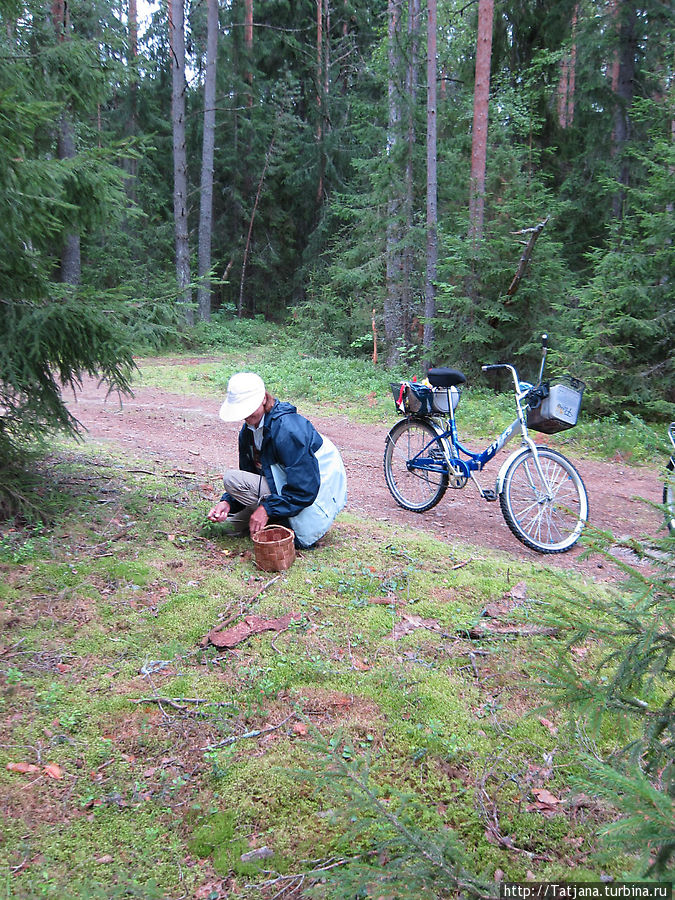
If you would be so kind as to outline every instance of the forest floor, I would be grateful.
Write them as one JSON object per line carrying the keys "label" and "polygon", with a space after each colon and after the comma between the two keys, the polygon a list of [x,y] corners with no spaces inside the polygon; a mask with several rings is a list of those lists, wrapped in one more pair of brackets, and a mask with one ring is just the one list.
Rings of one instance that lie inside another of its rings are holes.
{"label": "forest floor", "polygon": [[[82,452],[69,445],[49,457],[50,482],[61,495],[61,514],[50,527],[0,532],[0,880],[15,900],[84,900],[95,896],[209,900],[296,898],[336,877],[338,891],[314,896],[354,896],[351,863],[363,858],[395,886],[416,867],[377,848],[409,847],[410,808],[419,846],[457,839],[471,872],[484,873],[494,897],[500,881],[597,881],[634,871],[635,855],[604,846],[597,830],[622,814],[589,789],[578,790],[590,747],[596,760],[617,753],[624,731],[618,717],[597,729],[550,695],[550,687],[572,670],[591,679],[604,654],[613,650],[608,602],[623,571],[614,559],[581,551],[545,557],[524,547],[508,530],[497,504],[481,502],[474,487],[448,492],[437,507],[420,516],[397,507],[383,481],[382,454],[393,415],[372,425],[354,421],[355,410],[302,403],[301,410],[341,449],[348,474],[349,505],[326,536],[283,574],[258,570],[250,542],[202,528],[208,508],[220,495],[222,469],[236,465],[237,426],[217,417],[222,397],[199,369],[203,359],[144,360],[133,395],[120,402],[88,379],[67,405],[86,430]],[[593,524],[620,537],[652,538],[662,534],[659,469],[598,460],[566,448],[587,483]],[[365,773],[388,803],[376,805],[350,786]],[[481,481],[493,485],[504,450]],[[600,613],[609,638],[592,631]]]}
{"label": "forest floor", "polygon": [[[218,495],[220,475],[224,469],[237,465],[236,437],[240,424],[223,423],[217,416],[221,400],[184,392],[176,393],[136,384],[133,397],[109,396],[92,380],[87,380],[76,396],[68,401],[70,410],[86,429],[86,439],[115,445],[139,459],[151,460],[161,467],[171,467],[194,474],[213,486],[214,495]],[[381,466],[387,425],[358,424],[340,412],[327,415],[300,407],[298,411],[309,416],[317,428],[334,442],[343,455],[348,479],[348,510],[356,515],[432,533],[441,540],[506,552],[523,561],[542,561],[542,556],[519,543],[505,524],[498,503],[483,502],[472,484],[461,490],[449,490],[437,507],[421,515],[399,508],[386,487]],[[633,467],[620,460],[602,461],[574,455],[573,462],[583,477],[589,496],[591,525],[622,539],[627,537],[648,540],[663,531],[662,517],[655,505],[661,502],[662,488],[657,467]],[[614,579],[619,569],[598,556],[583,560],[581,546],[565,554],[546,556],[547,564],[573,570],[599,580]],[[502,460],[515,448],[508,444],[481,478],[482,486],[491,487]],[[171,365],[198,365],[204,359],[170,359]],[[633,556],[624,550],[615,550],[615,555]],[[539,443],[547,442],[547,436],[538,435]]]}

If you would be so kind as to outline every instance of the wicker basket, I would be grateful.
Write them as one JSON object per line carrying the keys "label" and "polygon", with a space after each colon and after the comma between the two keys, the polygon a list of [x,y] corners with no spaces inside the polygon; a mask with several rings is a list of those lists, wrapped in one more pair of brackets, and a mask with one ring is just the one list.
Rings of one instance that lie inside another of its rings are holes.
{"label": "wicker basket", "polygon": [[268,525],[252,537],[256,564],[265,571],[282,571],[288,569],[293,563],[295,559],[294,531],[281,525]]}

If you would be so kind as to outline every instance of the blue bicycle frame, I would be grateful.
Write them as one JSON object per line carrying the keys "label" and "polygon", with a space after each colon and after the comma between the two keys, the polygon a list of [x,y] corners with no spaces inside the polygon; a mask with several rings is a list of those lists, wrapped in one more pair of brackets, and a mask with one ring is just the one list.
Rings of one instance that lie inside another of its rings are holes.
{"label": "blue bicycle frame", "polygon": [[[522,402],[532,389],[532,385],[526,382],[520,382],[517,371],[513,366],[506,364],[481,366],[483,371],[506,369],[511,373],[515,389],[517,417],[488,447],[479,452],[474,452],[463,446],[459,440],[453,406],[448,389],[448,404],[449,414],[444,428],[438,424],[439,417],[424,418],[430,421],[437,432],[436,438],[431,441],[414,457],[407,461],[408,470],[422,470],[447,474],[465,483],[469,478],[473,479],[482,497],[488,497],[488,492],[482,488],[474,478],[473,473],[482,471],[485,466],[518,431],[521,435],[523,443],[532,450],[536,468],[543,484],[547,484],[540,467],[536,446],[530,437],[527,429],[526,412]],[[444,448],[444,458],[439,460],[432,450],[427,456],[427,451],[440,440]],[[538,383],[542,381],[547,347],[544,345]],[[460,452],[466,459],[460,457]]]}

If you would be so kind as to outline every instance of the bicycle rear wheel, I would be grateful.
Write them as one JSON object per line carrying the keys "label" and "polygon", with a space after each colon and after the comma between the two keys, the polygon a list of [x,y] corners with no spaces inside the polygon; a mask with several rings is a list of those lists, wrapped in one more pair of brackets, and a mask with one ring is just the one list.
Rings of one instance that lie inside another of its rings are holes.
{"label": "bicycle rear wheel", "polygon": [[409,419],[398,422],[391,430],[386,439],[384,458],[384,472],[387,485],[396,502],[405,509],[416,512],[423,512],[435,506],[442,498],[448,485],[447,468],[443,468],[445,456],[441,442],[435,429],[429,423],[416,419]]}
{"label": "bicycle rear wheel", "polygon": [[533,452],[526,447],[511,463],[505,473],[499,496],[501,508],[507,525],[516,537],[527,546],[539,552],[549,554],[566,552],[577,542],[588,519],[588,496],[581,477],[570,461],[557,451],[541,447],[537,447],[538,455],[545,482],[543,484],[538,473]]}
{"label": "bicycle rear wheel", "polygon": [[666,519],[667,525],[671,533],[675,534],[675,465],[671,459],[667,466],[666,482],[664,483],[663,498],[663,503],[666,509]]}

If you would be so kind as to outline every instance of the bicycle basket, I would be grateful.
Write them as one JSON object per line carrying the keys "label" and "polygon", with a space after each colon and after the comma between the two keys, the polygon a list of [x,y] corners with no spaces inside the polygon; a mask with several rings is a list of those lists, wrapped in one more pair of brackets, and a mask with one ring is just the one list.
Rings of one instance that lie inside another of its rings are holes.
{"label": "bicycle basket", "polygon": [[539,404],[528,409],[527,414],[527,426],[537,431],[548,434],[553,434],[576,426],[585,385],[582,381],[569,375],[563,375],[555,383],[542,385],[545,389],[545,395]]}
{"label": "bicycle basket", "polygon": [[414,382],[398,382],[390,384],[397,412],[406,415],[413,415],[424,416],[433,415],[433,406],[434,394],[431,388],[425,385]]}

